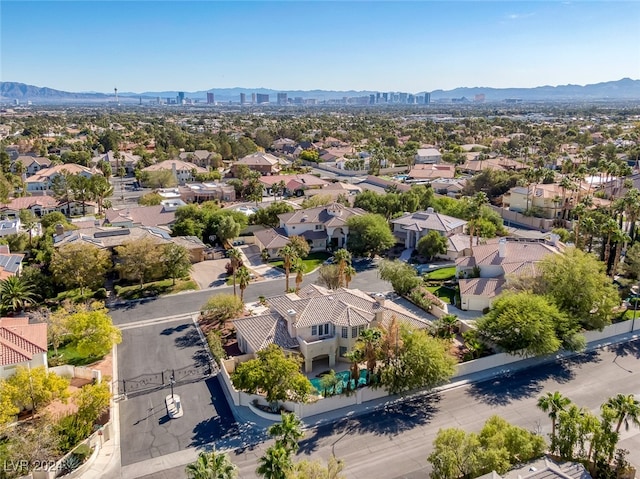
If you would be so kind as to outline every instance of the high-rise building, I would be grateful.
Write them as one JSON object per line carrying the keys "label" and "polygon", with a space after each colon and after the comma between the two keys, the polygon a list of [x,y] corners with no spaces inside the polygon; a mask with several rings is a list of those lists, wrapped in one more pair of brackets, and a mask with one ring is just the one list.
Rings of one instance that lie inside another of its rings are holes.
{"label": "high-rise building", "polygon": [[185,97],[185,93],[183,92],[178,92],[177,99],[177,103],[181,105],[184,103]]}
{"label": "high-rise building", "polygon": [[384,92],[386,93],[382,93],[382,97],[384,102],[387,103],[388,101],[388,93]]}
{"label": "high-rise building", "polygon": [[430,93],[425,92],[424,97],[424,104],[429,104],[431,102],[430,99]]}
{"label": "high-rise building", "polygon": [[277,96],[277,104],[280,106],[287,105],[288,102],[287,93],[285,92],[281,93],[278,93]]}
{"label": "high-rise building", "polygon": [[214,104],[215,102],[214,95],[215,94],[211,92],[207,92],[207,104]]}
{"label": "high-rise building", "polygon": [[269,95],[267,94],[262,94],[258,93],[257,95],[256,93],[256,103],[259,104],[268,104],[269,102]]}
{"label": "high-rise building", "polygon": [[369,97],[369,104],[373,105],[374,104],[376,103],[376,95],[374,94],[370,94]]}
{"label": "high-rise building", "polygon": [[240,93],[240,103],[241,105],[245,105],[246,103],[246,94],[244,93]]}
{"label": "high-rise building", "polygon": [[252,104],[256,104],[256,93],[252,93],[251,96],[251,102]]}

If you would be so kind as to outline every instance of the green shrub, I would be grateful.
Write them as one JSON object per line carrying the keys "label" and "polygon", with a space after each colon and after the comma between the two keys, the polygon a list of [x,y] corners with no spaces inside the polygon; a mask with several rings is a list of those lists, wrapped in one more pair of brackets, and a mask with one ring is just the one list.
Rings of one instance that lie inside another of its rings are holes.
{"label": "green shrub", "polygon": [[87,444],[84,443],[79,445],[74,449],[73,454],[79,457],[83,462],[91,455],[92,451],[91,447]]}
{"label": "green shrub", "polygon": [[212,330],[208,333],[206,337],[209,348],[212,355],[217,364],[221,364],[222,359],[226,359],[226,354],[222,344],[221,336],[219,331]]}
{"label": "green shrub", "polygon": [[92,432],[92,425],[80,420],[76,414],[63,417],[58,423],[57,427],[59,438],[59,447],[62,453],[66,453],[72,449],[83,440],[87,438]]}
{"label": "green shrub", "polygon": [[107,292],[105,288],[100,288],[94,292],[93,297],[95,299],[106,299],[107,297]]}

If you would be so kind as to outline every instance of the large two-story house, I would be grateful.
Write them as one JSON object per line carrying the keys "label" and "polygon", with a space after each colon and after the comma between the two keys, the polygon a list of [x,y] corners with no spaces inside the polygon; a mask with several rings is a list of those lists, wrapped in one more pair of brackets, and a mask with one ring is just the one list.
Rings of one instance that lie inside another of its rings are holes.
{"label": "large two-story house", "polygon": [[63,164],[54,166],[40,170],[35,174],[27,178],[25,182],[27,191],[32,192],[49,191],[51,189],[56,177],[63,174],[76,175],[80,175],[90,179],[94,175],[94,171],[86,167],[76,164],[69,163],[71,164]]}
{"label": "large two-story house", "polygon": [[426,236],[429,232],[434,231],[438,232],[441,236],[448,237],[455,235],[462,234],[467,223],[466,221],[446,215],[438,213],[431,207],[424,211],[419,211],[412,213],[406,213],[399,217],[390,221],[393,226],[393,233],[399,243],[403,243],[406,248],[415,248],[422,237]]}
{"label": "large two-story house", "polygon": [[282,165],[290,163],[286,160],[282,160],[269,153],[260,152],[256,152],[242,158],[235,162],[231,168],[233,175],[237,177],[238,170],[238,166],[243,165],[247,166],[251,170],[260,172],[262,176],[276,175],[280,172]]}
{"label": "large two-story house", "polygon": [[26,155],[20,155],[12,163],[10,168],[13,173],[18,173],[19,170],[24,172],[25,177],[29,177],[37,173],[41,170],[51,166],[51,159],[44,157]]}
{"label": "large two-story house", "polygon": [[290,293],[268,298],[269,311],[257,316],[234,320],[239,348],[245,353],[255,353],[271,344],[276,344],[286,350],[299,352],[304,357],[304,368],[307,373],[312,371],[314,361],[328,360],[328,367],[334,367],[337,361],[347,361],[346,356],[353,348],[362,330],[380,326],[388,327],[394,315],[399,323],[405,323],[420,329],[430,327],[430,321],[419,317],[380,295],[373,297],[358,290],[341,288],[333,291],[316,285],[307,285],[297,293]]}
{"label": "large two-story house", "polygon": [[172,160],[166,160],[147,167],[142,170],[144,172],[171,171],[179,184],[183,184],[187,182],[190,182],[195,180],[194,174],[202,173],[206,173],[209,171],[192,163],[174,159]]}

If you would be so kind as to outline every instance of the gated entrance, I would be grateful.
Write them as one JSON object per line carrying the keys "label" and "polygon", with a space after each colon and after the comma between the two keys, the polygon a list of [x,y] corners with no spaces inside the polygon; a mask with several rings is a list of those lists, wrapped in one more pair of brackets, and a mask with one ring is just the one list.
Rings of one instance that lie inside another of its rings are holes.
{"label": "gated entrance", "polygon": [[201,366],[190,366],[178,369],[170,369],[155,373],[143,374],[132,378],[124,379],[118,381],[118,390],[119,394],[127,396],[135,396],[162,389],[169,386],[173,380],[174,386],[199,381],[208,377],[218,372],[213,370],[208,363]]}

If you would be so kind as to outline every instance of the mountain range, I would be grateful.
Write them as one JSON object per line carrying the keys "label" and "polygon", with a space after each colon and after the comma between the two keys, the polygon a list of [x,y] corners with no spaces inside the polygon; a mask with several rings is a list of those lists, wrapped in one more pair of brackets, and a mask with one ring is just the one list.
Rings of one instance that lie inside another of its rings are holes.
{"label": "mountain range", "polygon": [[[532,88],[510,88],[462,87],[449,90],[436,90],[431,92],[431,102],[465,98],[472,101],[478,95],[484,95],[485,102],[503,101],[507,99],[518,99],[524,101],[578,101],[601,100],[640,100],[640,80],[625,78],[620,80],[586,85],[543,86]],[[27,101],[50,104],[115,102],[115,93],[79,92],[68,92],[45,87],[39,87],[16,82],[0,82],[0,102]],[[186,98],[202,101],[206,99],[207,93],[214,93],[216,102],[239,102],[240,93],[246,93],[248,101],[253,93],[269,94],[271,103],[275,103],[277,94],[284,91],[262,88],[244,88],[236,87],[205,90],[192,92],[184,92]],[[296,90],[287,92],[289,98],[300,97],[307,99],[314,98],[320,102],[348,97],[360,97],[378,93],[374,91]],[[163,100],[177,97],[179,91],[164,91],[156,92],[148,91],[143,93],[119,92],[118,99],[122,103],[148,102],[159,97]],[[415,95],[424,95],[424,91]]]}

